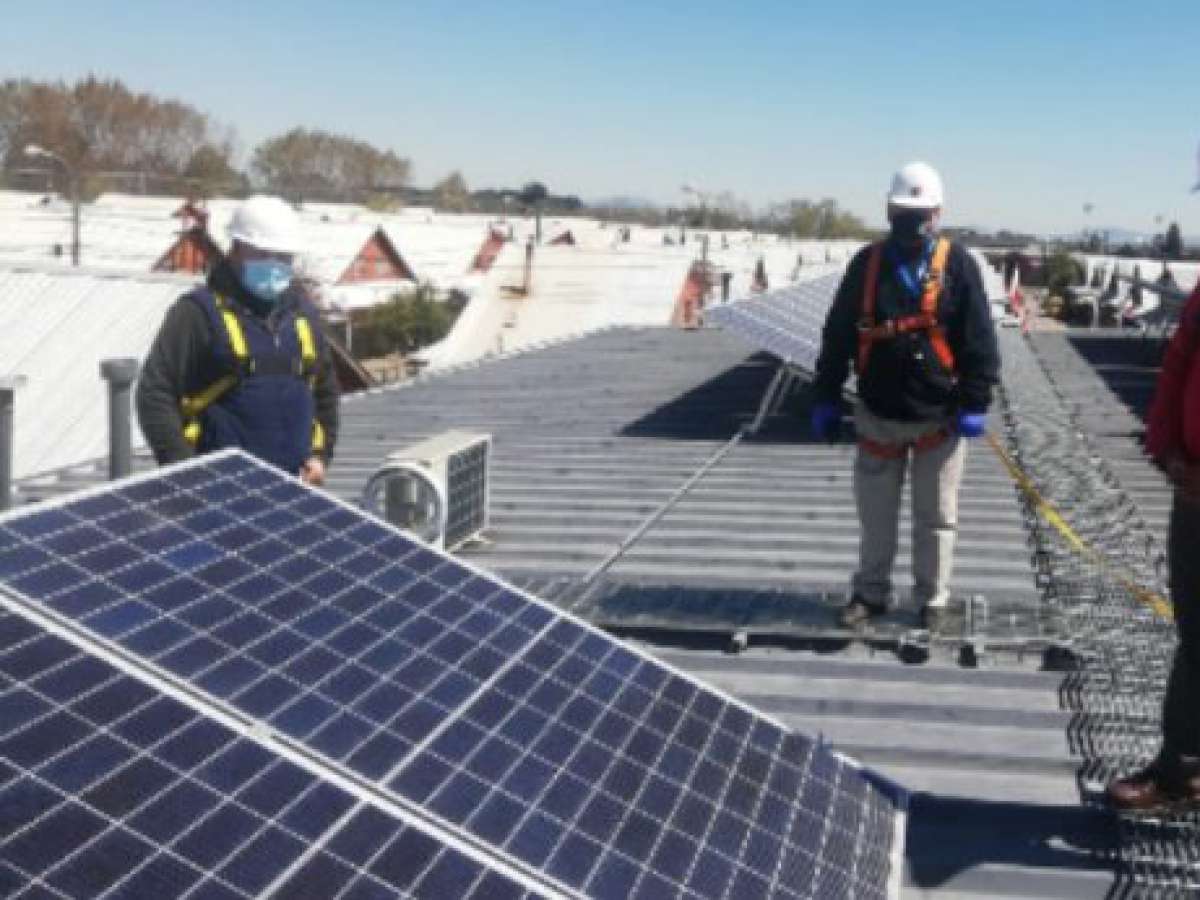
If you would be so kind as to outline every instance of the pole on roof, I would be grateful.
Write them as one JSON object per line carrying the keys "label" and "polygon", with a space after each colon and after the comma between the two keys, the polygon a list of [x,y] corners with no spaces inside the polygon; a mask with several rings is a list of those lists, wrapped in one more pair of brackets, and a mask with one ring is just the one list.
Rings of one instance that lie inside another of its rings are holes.
{"label": "pole on roof", "polygon": [[101,361],[100,366],[101,377],[109,384],[109,478],[114,480],[127,476],[132,472],[131,424],[131,401],[132,385],[138,373],[138,360],[133,358],[115,358]]}
{"label": "pole on roof", "polygon": [[79,173],[71,171],[69,177],[71,188],[72,220],[72,266],[79,267],[81,259],[81,188]]}
{"label": "pole on roof", "polygon": [[24,378],[20,376],[9,376],[0,379],[0,511],[9,509],[12,505],[13,458],[13,443],[15,392],[24,384]]}

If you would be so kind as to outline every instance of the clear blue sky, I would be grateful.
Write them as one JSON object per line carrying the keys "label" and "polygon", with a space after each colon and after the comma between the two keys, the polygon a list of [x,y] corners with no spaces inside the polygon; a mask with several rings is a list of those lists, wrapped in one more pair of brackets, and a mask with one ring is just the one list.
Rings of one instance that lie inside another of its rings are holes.
{"label": "clear blue sky", "polygon": [[588,198],[628,194],[679,203],[681,183],[732,191],[757,207],[781,198],[832,196],[873,222],[882,220],[882,195],[892,169],[911,158],[927,158],[946,176],[949,221],[1044,231],[1070,231],[1087,225],[1083,203],[1094,203],[1091,224],[1149,231],[1157,214],[1180,220],[1187,234],[1200,234],[1200,194],[1192,195],[1200,130],[1200,1],[1010,0],[943,2],[673,2],[340,0],[167,2],[58,0],[52,3],[9,3],[0,17],[0,77],[73,78],[88,73],[120,77],[133,88],[188,101],[236,130],[243,155],[263,138],[300,123],[358,136],[412,159],[416,184],[428,184],[458,168],[472,187],[518,185],[532,178]]}

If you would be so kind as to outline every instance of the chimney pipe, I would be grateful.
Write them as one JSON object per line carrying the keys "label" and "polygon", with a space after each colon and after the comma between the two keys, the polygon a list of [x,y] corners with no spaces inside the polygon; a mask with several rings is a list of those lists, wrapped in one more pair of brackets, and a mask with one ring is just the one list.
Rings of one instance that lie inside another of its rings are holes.
{"label": "chimney pipe", "polygon": [[109,385],[109,478],[114,480],[127,476],[132,472],[131,426],[131,388],[139,370],[138,360],[131,358],[117,358],[102,361],[100,365],[100,375]]}

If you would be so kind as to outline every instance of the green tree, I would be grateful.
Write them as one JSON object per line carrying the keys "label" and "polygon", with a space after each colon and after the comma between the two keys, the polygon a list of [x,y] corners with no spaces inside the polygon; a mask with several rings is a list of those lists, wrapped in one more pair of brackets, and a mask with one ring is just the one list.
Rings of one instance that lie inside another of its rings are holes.
{"label": "green tree", "polygon": [[432,285],[426,283],[409,292],[395,294],[387,301],[369,309],[355,330],[355,348],[360,357],[374,357],[396,352],[407,354],[440,340],[448,333],[456,318],[457,309],[450,304],[437,300]]}
{"label": "green tree", "polygon": [[433,188],[434,202],[436,208],[453,212],[465,212],[471,207],[471,195],[463,176],[459,171],[454,171],[436,184]]}
{"label": "green tree", "polygon": [[521,202],[528,207],[536,207],[544,203],[547,198],[549,193],[546,187],[542,182],[528,182],[522,189],[520,196]]}
{"label": "green tree", "polygon": [[183,174],[189,181],[189,187],[198,197],[207,198],[219,193],[236,190],[241,177],[231,164],[232,148],[228,145],[222,147],[206,143],[195,151],[184,170]]}
{"label": "green tree", "polygon": [[338,201],[363,200],[381,193],[397,193],[408,182],[411,164],[390,150],[382,150],[360,140],[319,130],[295,129],[262,142],[253,152],[252,169],[267,189],[297,202],[309,199]]}
{"label": "green tree", "polygon": [[1061,248],[1056,250],[1046,261],[1046,281],[1049,293],[1053,295],[1063,296],[1067,287],[1083,283],[1086,276],[1083,267],[1067,250]]}
{"label": "green tree", "polygon": [[1168,227],[1165,237],[1163,247],[1166,258],[1177,260],[1182,258],[1184,254],[1184,245],[1181,230],[1178,223],[1172,222]]}
{"label": "green tree", "polygon": [[370,193],[363,202],[365,206],[373,212],[384,213],[392,213],[397,212],[402,209],[403,205],[402,201],[397,195],[385,192]]}
{"label": "green tree", "polygon": [[772,206],[768,213],[768,218],[774,227],[800,238],[836,239],[841,238],[867,238],[873,233],[858,217],[840,208],[836,200],[828,197],[818,201],[807,199],[795,199]]}
{"label": "green tree", "polygon": [[523,188],[520,195],[521,202],[528,208],[534,211],[536,218],[536,241],[540,244],[542,237],[542,217],[544,205],[549,193],[547,188],[542,182],[528,182]]}

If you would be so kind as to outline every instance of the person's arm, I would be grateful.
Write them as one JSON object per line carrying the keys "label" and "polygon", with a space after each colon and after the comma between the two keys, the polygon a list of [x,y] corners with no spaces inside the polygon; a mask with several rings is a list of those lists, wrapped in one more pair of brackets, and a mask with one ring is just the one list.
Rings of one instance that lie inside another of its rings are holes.
{"label": "person's arm", "polygon": [[1200,286],[1198,286],[1184,307],[1176,330],[1164,355],[1153,398],[1147,416],[1146,451],[1160,466],[1167,468],[1170,461],[1182,453],[1182,412],[1185,385],[1192,358],[1200,338]]}
{"label": "person's arm", "polygon": [[323,352],[319,361],[314,388],[315,415],[324,433],[324,446],[319,454],[326,465],[331,461],[338,434],[340,393],[330,347],[323,341]]}
{"label": "person's arm", "polygon": [[[337,436],[339,421],[339,391],[331,347],[328,341],[319,341],[320,351],[313,388],[315,422],[320,426],[320,446],[316,441],[316,433],[314,429],[314,443],[311,456],[306,460],[298,474],[305,483],[314,486],[321,486],[324,482],[327,468],[332,458]],[[303,313],[308,319],[314,333],[320,334],[320,319],[314,308]]]}
{"label": "person's arm", "polygon": [[816,365],[814,393],[818,403],[837,404],[841,402],[843,387],[849,375],[851,361],[857,352],[858,340],[858,324],[866,263],[870,250],[869,246],[858,253],[851,262],[839,287],[824,324],[821,349]]}
{"label": "person's arm", "polygon": [[974,258],[964,250],[959,250],[959,276],[957,280],[958,311],[951,336],[959,379],[958,388],[961,411],[968,413],[985,413],[991,404],[993,389],[999,378],[1000,359],[994,323],[979,267]]}
{"label": "person's arm", "polygon": [[182,297],[168,311],[140,372],[136,392],[136,408],[139,425],[159,464],[166,464],[189,458],[195,453],[184,437],[180,401],[192,383],[204,354],[211,341],[210,329],[203,311],[192,301]]}

